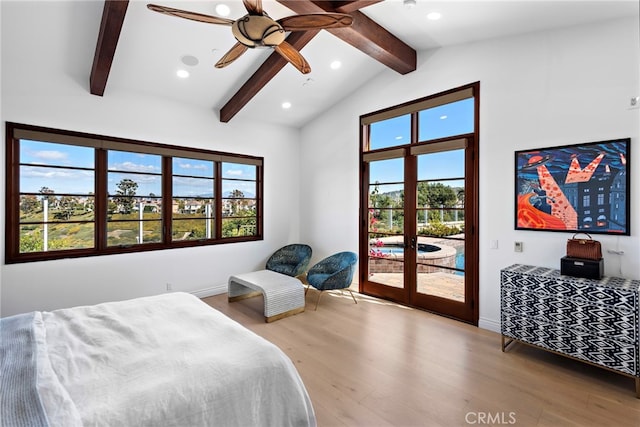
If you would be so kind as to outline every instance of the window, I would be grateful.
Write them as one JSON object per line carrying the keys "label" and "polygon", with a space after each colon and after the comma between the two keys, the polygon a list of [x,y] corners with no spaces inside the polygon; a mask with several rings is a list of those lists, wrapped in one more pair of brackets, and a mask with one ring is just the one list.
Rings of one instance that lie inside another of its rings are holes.
{"label": "window", "polygon": [[474,132],[474,98],[467,98],[462,100],[448,103],[423,110],[418,113],[419,127],[418,131],[419,133],[418,140],[425,141]]}
{"label": "window", "polygon": [[122,246],[162,242],[162,217],[161,213],[162,199],[162,156],[111,150],[107,150],[107,182],[108,186],[107,213],[107,246]]}
{"label": "window", "polygon": [[377,122],[371,123],[369,133],[369,149],[374,150],[408,144],[411,142],[411,115],[408,114],[391,118]]}
{"label": "window", "polygon": [[6,198],[6,262],[10,263],[166,249],[262,239],[262,158],[173,146],[7,123],[6,154],[7,185]]}
{"label": "window", "polygon": [[185,158],[172,158],[173,169],[172,186],[173,191],[172,198],[172,240],[177,241],[203,239],[209,239],[215,236],[215,174],[216,162]]}
{"label": "window", "polygon": [[257,223],[256,219],[257,205],[257,191],[256,170],[255,166],[236,163],[224,162],[222,166],[222,235],[226,237],[235,235],[248,236],[255,235],[257,231]]}

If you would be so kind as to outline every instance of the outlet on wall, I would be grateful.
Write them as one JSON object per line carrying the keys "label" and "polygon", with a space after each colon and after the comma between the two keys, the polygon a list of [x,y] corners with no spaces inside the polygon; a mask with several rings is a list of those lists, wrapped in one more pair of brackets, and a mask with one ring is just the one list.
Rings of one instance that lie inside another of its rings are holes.
{"label": "outlet on wall", "polygon": [[171,291],[172,289],[172,284],[170,283],[166,283],[166,289],[167,291]]}
{"label": "outlet on wall", "polygon": [[515,243],[514,241],[514,251],[517,252],[523,252],[523,242],[516,241]]}

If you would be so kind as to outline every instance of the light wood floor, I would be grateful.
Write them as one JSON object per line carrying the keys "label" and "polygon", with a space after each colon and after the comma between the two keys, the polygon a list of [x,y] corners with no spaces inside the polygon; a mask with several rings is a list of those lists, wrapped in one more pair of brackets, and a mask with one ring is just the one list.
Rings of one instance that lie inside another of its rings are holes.
{"label": "light wood floor", "polygon": [[553,426],[640,426],[640,399],[635,398],[634,379],[516,343],[505,353],[501,352],[500,335],[439,316],[356,294],[359,304],[354,304],[349,295],[324,294],[317,312],[313,310],[317,295],[314,289],[307,294],[307,312],[266,324],[262,315],[262,296],[228,304],[226,294],[205,298],[204,301],[280,347],[294,362],[312,399],[319,427],[334,426],[454,426],[478,425]]}

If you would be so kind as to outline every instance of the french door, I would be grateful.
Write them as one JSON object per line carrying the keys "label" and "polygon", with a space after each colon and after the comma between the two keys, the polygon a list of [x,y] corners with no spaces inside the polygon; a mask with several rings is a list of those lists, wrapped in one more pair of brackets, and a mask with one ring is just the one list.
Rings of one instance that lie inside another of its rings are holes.
{"label": "french door", "polygon": [[[363,124],[363,143],[361,185],[360,275],[360,292],[431,311],[475,324],[478,320],[477,297],[478,293],[477,184],[477,89],[475,85],[463,92],[436,96],[430,104],[423,99],[419,109],[395,116],[387,110],[382,115],[382,120]],[[447,125],[452,129],[432,129],[442,120],[457,116],[457,123]],[[472,114],[470,122],[459,118]],[[426,126],[432,126],[429,131],[424,130]]]}

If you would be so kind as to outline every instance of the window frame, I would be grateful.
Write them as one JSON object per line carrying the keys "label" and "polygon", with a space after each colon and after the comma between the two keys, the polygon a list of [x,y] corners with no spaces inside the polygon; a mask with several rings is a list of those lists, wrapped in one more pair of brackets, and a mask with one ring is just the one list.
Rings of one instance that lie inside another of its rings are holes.
{"label": "window frame", "polygon": [[[264,162],[263,157],[178,146],[29,125],[6,122],[5,150],[6,155],[5,206],[5,264],[142,252],[263,240],[264,212],[263,192]],[[94,149],[95,158],[94,171],[94,245],[90,248],[54,250],[20,253],[20,166],[20,139],[89,147]],[[161,154],[162,207],[161,223],[162,233],[161,242],[114,246],[109,246],[107,240],[108,204],[109,196],[107,182],[108,173],[107,154],[109,150],[116,150],[149,154]],[[215,206],[213,213],[216,222],[213,237],[188,240],[172,240],[173,169],[171,160],[175,157],[215,161],[214,179],[216,190],[214,194]],[[256,228],[254,235],[222,237],[222,201],[224,197],[221,190],[222,176],[221,164],[225,162],[237,163],[256,167],[256,210],[255,214]]]}

